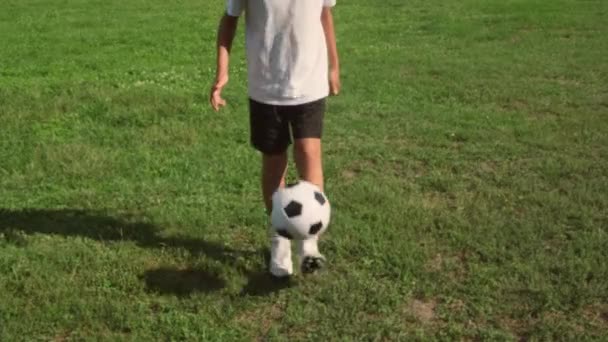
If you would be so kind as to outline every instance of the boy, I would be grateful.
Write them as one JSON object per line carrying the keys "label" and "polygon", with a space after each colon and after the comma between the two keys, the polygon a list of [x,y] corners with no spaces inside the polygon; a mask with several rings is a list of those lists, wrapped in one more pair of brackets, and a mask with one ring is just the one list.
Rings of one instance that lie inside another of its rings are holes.
{"label": "boy", "polygon": [[[323,188],[323,177],[321,151],[321,139],[326,96],[337,95],[340,89],[339,64],[331,9],[337,0],[227,0],[226,13],[220,21],[217,43],[217,74],[210,96],[210,103],[216,111],[226,104],[220,93],[228,81],[229,55],[240,15],[244,12],[246,16],[246,38],[248,73],[251,143],[262,155],[262,195],[268,214],[272,206],[271,195],[277,188],[285,186],[285,178],[288,160],[287,150],[293,139],[293,153],[299,177]],[[277,277],[284,277],[293,274],[290,240],[275,234],[271,228],[271,251],[270,272]],[[297,241],[302,273],[311,273],[322,267],[325,259],[318,249],[316,239]]]}

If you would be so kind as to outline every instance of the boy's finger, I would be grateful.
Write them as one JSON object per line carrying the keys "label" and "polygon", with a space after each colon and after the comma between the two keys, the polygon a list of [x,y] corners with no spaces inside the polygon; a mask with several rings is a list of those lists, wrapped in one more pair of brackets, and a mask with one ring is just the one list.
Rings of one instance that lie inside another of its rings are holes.
{"label": "boy's finger", "polygon": [[213,97],[211,103],[214,110],[217,111],[219,110],[219,105],[217,100],[216,97]]}
{"label": "boy's finger", "polygon": [[331,95],[336,96],[338,95],[340,91],[339,86],[333,85],[331,88]]}
{"label": "boy's finger", "polygon": [[213,107],[215,111],[219,111],[220,108],[226,105],[226,101],[220,97],[218,97],[214,96],[212,99],[212,107]]}

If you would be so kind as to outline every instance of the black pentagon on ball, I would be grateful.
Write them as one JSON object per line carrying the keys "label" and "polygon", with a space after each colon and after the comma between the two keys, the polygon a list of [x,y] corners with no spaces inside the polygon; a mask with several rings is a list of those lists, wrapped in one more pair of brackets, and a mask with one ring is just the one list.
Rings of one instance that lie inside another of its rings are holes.
{"label": "black pentagon on ball", "polygon": [[322,207],[326,202],[325,196],[322,193],[314,191],[314,196],[315,198]]}
{"label": "black pentagon on ball", "polygon": [[279,235],[290,240],[294,239],[293,238],[291,234],[287,231],[284,229],[276,229],[278,235]]}
{"label": "black pentagon on ball", "polygon": [[312,225],[311,226],[309,232],[310,235],[314,235],[318,233],[323,227],[323,226],[322,222],[319,222]]}
{"label": "black pentagon on ball", "polygon": [[284,209],[285,214],[290,218],[301,215],[302,211],[302,204],[299,203],[295,201],[291,201]]}

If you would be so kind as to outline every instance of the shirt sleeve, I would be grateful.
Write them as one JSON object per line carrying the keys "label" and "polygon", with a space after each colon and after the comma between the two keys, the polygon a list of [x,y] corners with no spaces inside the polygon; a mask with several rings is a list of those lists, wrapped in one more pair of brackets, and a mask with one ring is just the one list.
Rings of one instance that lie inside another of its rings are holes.
{"label": "shirt sleeve", "polygon": [[[246,6],[246,1],[248,0],[226,0],[226,14],[230,16],[237,17],[239,17],[243,12]],[[323,0],[326,1],[336,1],[334,0]]]}
{"label": "shirt sleeve", "polygon": [[326,7],[334,7],[336,4],[336,0],[323,0],[323,6]]}

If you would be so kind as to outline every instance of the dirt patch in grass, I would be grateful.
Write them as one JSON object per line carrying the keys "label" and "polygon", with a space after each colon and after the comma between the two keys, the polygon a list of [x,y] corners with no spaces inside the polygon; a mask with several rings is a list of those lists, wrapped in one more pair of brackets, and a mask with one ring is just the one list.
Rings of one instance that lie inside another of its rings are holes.
{"label": "dirt patch in grass", "polygon": [[283,304],[279,303],[274,303],[264,306],[260,306],[244,311],[237,316],[236,316],[235,320],[237,324],[247,327],[247,330],[255,332],[255,336],[254,341],[265,341],[270,330],[274,324],[282,319],[285,310]]}
{"label": "dirt patch in grass", "polygon": [[443,268],[443,258],[442,254],[438,253],[426,262],[426,269],[429,270],[433,272],[438,272],[442,270]]}
{"label": "dirt patch in grass", "polygon": [[55,336],[51,341],[56,342],[63,342],[71,340],[71,332],[67,331],[62,331],[62,332]]}
{"label": "dirt patch in grass", "polygon": [[404,306],[403,311],[408,320],[411,320],[412,318],[417,321],[424,324],[430,324],[436,321],[437,317],[436,316],[437,301],[433,299],[424,300],[418,299],[413,299]]}
{"label": "dirt patch in grass", "polygon": [[[565,312],[554,310],[543,312],[535,316],[523,318],[511,317],[502,317],[498,319],[499,324],[501,328],[512,335],[517,341],[526,341],[533,339],[532,335],[538,326],[558,326],[567,327],[567,330],[575,332],[578,334],[591,333],[592,335],[603,330],[606,326],[606,322],[600,323],[601,317],[601,312],[596,311],[596,307],[584,309],[582,314],[593,327],[590,331],[579,321],[574,320]],[[602,323],[603,326],[597,325]]]}
{"label": "dirt patch in grass", "polygon": [[437,304],[434,300],[428,301],[413,300],[409,306],[412,314],[420,321],[424,323],[428,323],[434,321],[436,316],[435,311]]}
{"label": "dirt patch in grass", "polygon": [[501,328],[508,332],[512,335],[515,340],[524,342],[528,340],[528,335],[526,332],[526,325],[520,320],[515,319],[508,317],[504,317],[499,320]]}
{"label": "dirt patch in grass", "polygon": [[428,192],[425,192],[421,202],[423,208],[428,209],[457,209],[456,199],[456,195],[452,193],[444,193],[436,191],[432,191]]}
{"label": "dirt patch in grass", "polygon": [[605,327],[608,327],[608,304],[595,304],[585,307],[582,311],[583,315],[588,322],[593,325]]}
{"label": "dirt patch in grass", "polygon": [[457,281],[464,279],[468,273],[468,265],[469,253],[466,251],[460,251],[459,253],[452,255],[446,255],[439,253],[436,254],[426,262],[426,270],[436,273],[441,272],[448,275],[450,279]]}
{"label": "dirt patch in grass", "polygon": [[358,169],[346,169],[341,172],[341,174],[342,178],[346,181],[352,181],[357,177],[360,172],[360,170]]}

